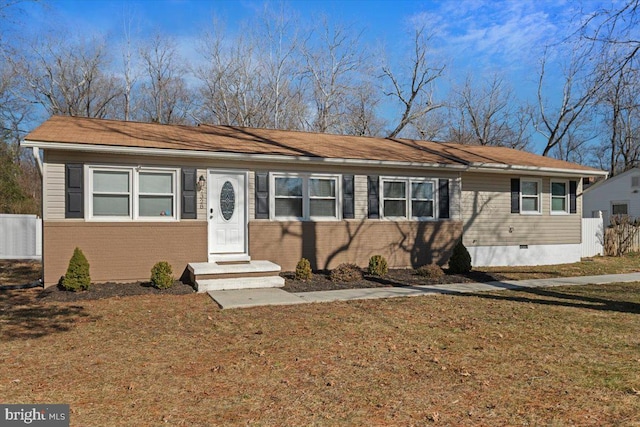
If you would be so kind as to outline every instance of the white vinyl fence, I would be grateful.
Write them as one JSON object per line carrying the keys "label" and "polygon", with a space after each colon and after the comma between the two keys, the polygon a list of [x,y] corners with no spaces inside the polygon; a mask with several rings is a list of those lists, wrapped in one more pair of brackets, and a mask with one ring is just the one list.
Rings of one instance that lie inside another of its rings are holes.
{"label": "white vinyl fence", "polygon": [[41,259],[42,253],[42,220],[35,215],[26,215],[0,214],[0,259]]}
{"label": "white vinyl fence", "polygon": [[591,257],[597,255],[604,255],[604,249],[603,245],[604,241],[604,225],[602,216],[599,218],[582,218],[582,257]]}

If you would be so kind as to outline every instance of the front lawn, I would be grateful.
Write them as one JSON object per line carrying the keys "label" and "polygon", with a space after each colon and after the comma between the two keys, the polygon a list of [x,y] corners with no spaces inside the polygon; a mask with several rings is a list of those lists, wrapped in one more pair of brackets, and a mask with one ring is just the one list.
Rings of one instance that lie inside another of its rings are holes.
{"label": "front lawn", "polygon": [[461,295],[446,295],[221,311],[206,295],[145,295],[63,303],[39,301],[39,290],[0,291],[0,395],[3,403],[70,403],[72,426],[243,425],[463,425],[467,426],[520,425],[640,426],[640,283],[566,287]]}

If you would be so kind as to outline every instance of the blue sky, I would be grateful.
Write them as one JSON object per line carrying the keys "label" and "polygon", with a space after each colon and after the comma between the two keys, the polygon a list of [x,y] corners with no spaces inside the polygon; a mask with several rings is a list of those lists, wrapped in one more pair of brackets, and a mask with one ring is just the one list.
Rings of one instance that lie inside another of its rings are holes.
{"label": "blue sky", "polygon": [[[501,73],[520,99],[533,101],[535,97],[536,74],[544,47],[556,43],[573,31],[576,17],[583,13],[606,7],[609,3],[603,0],[570,1],[566,0],[445,0],[440,1],[414,0],[350,0],[336,1],[295,0],[285,2],[285,9],[297,17],[302,26],[309,25],[324,15],[331,24],[349,25],[357,31],[362,31],[361,41],[380,52],[382,46],[390,58],[407,48],[407,31],[418,22],[424,22],[435,34],[435,44],[438,57],[447,62],[447,75],[439,83],[444,87],[461,82],[468,74],[489,76],[496,72]],[[231,35],[260,14],[265,5],[264,1],[242,0],[55,0],[37,4],[26,3],[22,8],[30,29],[36,31],[43,27],[64,26],[88,35],[94,32],[108,35],[108,40],[118,41],[122,36],[123,16],[134,16],[136,31],[141,38],[156,31],[174,36],[187,59],[196,59],[195,40],[205,29],[210,28],[214,17],[225,24],[225,31]],[[556,58],[562,59],[563,52],[556,52]],[[270,2],[276,8],[280,2]]]}
{"label": "blue sky", "polygon": [[[400,50],[406,32],[416,20],[425,21],[438,35],[439,47],[451,60],[451,66],[458,68],[508,69],[514,71],[536,65],[538,56],[543,46],[561,38],[569,31],[566,23],[582,9],[587,11],[596,9],[602,2],[516,0],[459,0],[425,1],[404,0],[388,1],[379,0],[305,1],[286,1],[286,8],[299,17],[301,23],[310,22],[324,15],[333,23],[339,23],[363,30],[361,39],[373,46],[384,45],[389,51]],[[94,31],[106,32],[117,38],[122,34],[122,16],[128,13],[136,17],[137,27],[142,36],[157,30],[186,40],[199,34],[210,25],[214,16],[226,24],[226,30],[233,32],[260,13],[266,2],[245,0],[133,0],[56,0],[40,5],[25,5],[26,13],[36,26],[61,24],[90,33]]]}

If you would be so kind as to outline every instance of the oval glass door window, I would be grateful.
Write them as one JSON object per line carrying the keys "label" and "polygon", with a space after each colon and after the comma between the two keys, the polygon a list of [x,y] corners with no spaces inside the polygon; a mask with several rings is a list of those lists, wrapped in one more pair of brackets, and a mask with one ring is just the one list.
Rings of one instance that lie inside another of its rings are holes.
{"label": "oval glass door window", "polygon": [[223,218],[227,221],[231,219],[234,213],[235,207],[235,192],[232,184],[227,180],[223,185],[221,189],[220,196],[220,207]]}

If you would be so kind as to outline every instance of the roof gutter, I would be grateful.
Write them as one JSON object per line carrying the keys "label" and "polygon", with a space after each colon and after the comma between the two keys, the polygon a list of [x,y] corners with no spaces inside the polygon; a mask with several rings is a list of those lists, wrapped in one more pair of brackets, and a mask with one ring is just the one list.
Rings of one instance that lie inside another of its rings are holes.
{"label": "roof gutter", "polygon": [[226,152],[133,147],[48,142],[24,140],[22,145],[36,149],[54,149],[58,150],[151,156],[244,161],[251,160],[259,162],[289,163],[293,161],[323,164],[353,166],[369,166],[391,168],[417,168],[440,169],[475,172],[514,173],[526,173],[534,175],[583,176],[607,176],[607,171],[591,171],[572,169],[559,169],[543,167],[481,163],[474,163],[467,165],[397,161],[316,157],[306,156],[296,156],[265,154],[253,154]]}
{"label": "roof gutter", "polygon": [[566,169],[561,169],[546,167],[529,166],[496,164],[484,163],[474,163],[469,166],[468,171],[471,172],[488,172],[509,174],[520,173],[520,174],[524,172],[536,175],[555,176],[564,176],[568,175],[585,176],[608,176],[608,171],[592,170]]}

